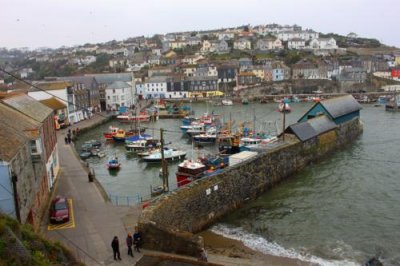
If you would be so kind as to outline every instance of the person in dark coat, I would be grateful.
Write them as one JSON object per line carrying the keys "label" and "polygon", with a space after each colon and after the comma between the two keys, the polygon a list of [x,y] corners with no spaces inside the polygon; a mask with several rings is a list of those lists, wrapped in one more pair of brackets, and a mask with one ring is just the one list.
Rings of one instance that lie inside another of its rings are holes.
{"label": "person in dark coat", "polygon": [[121,260],[119,248],[119,241],[117,236],[114,236],[114,237],[111,244],[113,251],[114,260],[117,260],[117,257],[120,261]]}
{"label": "person in dark coat", "polygon": [[142,242],[142,237],[140,232],[136,229],[133,237],[135,248],[136,251],[140,253],[140,249]]}
{"label": "person in dark coat", "polygon": [[68,132],[67,137],[68,143],[71,143],[72,138],[71,140],[71,134],[69,133]]}
{"label": "person in dark coat", "polygon": [[68,144],[68,137],[66,135],[64,139],[65,140],[65,144]]}
{"label": "person in dark coat", "polygon": [[126,239],[126,243],[128,248],[128,255],[132,256],[133,257],[134,257],[132,249],[133,241],[133,239],[131,233],[128,233],[128,235]]}

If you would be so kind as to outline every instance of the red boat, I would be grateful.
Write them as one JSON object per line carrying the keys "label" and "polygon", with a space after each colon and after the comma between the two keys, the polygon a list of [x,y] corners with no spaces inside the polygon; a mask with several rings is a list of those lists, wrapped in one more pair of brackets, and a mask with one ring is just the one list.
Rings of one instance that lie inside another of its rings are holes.
{"label": "red boat", "polygon": [[104,132],[103,134],[104,136],[107,140],[111,140],[114,135],[116,135],[116,132],[117,134],[119,128],[111,126],[110,125],[109,130],[108,132]]}
{"label": "red boat", "polygon": [[194,180],[204,176],[204,173],[207,169],[206,165],[205,165],[199,161],[186,160],[184,161],[178,165],[178,171],[176,172],[177,184],[178,187],[185,185],[193,181]]}
{"label": "red boat", "polygon": [[124,123],[128,123],[134,121],[149,122],[150,120],[150,115],[146,112],[141,112],[140,114],[136,116],[137,115],[131,115],[127,114],[123,115],[119,115],[116,117],[118,121]]}

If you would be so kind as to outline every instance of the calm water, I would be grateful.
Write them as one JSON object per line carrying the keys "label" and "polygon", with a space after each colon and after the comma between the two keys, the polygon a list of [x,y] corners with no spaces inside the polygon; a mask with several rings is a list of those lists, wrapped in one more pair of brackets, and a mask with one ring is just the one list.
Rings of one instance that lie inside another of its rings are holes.
{"label": "calm water", "polygon": [[[295,257],[325,265],[358,265],[373,256],[380,256],[387,265],[400,265],[400,181],[399,135],[400,129],[400,114],[386,112],[381,108],[365,105],[361,115],[364,126],[364,134],[351,145],[319,163],[310,166],[293,178],[282,183],[255,201],[228,216],[220,223],[214,226],[212,230],[223,235],[242,240],[247,245],[263,252],[290,257]],[[92,158],[88,160],[96,172],[96,176],[109,194],[120,196],[120,202],[125,196],[138,197],[147,197],[150,192],[150,185],[157,186],[163,183],[157,174],[161,166],[143,162],[138,158],[127,153],[123,145],[107,142],[104,146],[107,156],[101,159]],[[253,111],[256,118],[256,128],[263,128],[272,132],[277,131],[274,122],[281,128],[283,116],[275,110],[276,104],[263,104],[237,105],[226,107],[201,104],[192,104],[197,116],[208,110],[222,115],[224,121],[229,121],[229,116],[238,125],[244,121],[253,121]],[[170,146],[187,150],[189,159],[199,153],[209,153],[213,151],[213,146],[200,149],[192,149],[191,143],[179,131],[180,120],[161,120],[147,126],[167,129],[166,142],[171,142]],[[113,121],[81,136],[77,146],[87,139],[102,139],[102,132],[107,130],[109,125],[118,125],[118,121]],[[294,123],[309,108],[311,104],[292,104],[293,112],[286,117],[287,123]],[[111,173],[106,169],[107,157],[115,154],[120,158],[123,167],[120,171]],[[176,187],[175,173],[178,162],[171,162],[169,166],[169,182],[171,190]],[[146,132],[159,139],[159,130],[150,130]]]}

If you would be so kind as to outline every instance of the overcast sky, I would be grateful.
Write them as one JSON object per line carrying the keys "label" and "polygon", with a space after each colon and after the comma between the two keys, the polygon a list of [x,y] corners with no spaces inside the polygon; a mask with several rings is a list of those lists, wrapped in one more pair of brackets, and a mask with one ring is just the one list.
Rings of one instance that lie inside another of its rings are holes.
{"label": "overcast sky", "polygon": [[140,0],[23,0],[0,0],[2,26],[0,32],[0,47],[26,47],[35,48],[45,46],[55,48],[63,45],[70,46],[88,43],[94,43],[112,40],[121,40],[139,35],[150,36],[156,33],[212,29],[249,24],[253,25],[273,23],[284,24],[295,24],[324,33],[332,32],[343,34],[354,32],[363,37],[375,38],[386,44],[400,47],[400,34],[398,30],[399,20],[400,0],[245,0]]}

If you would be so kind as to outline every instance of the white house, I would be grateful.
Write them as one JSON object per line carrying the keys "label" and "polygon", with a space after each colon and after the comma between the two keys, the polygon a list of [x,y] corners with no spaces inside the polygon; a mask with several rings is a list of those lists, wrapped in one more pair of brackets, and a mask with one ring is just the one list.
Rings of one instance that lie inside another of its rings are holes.
{"label": "white house", "polygon": [[305,49],[306,45],[305,46],[305,41],[304,39],[294,38],[296,39],[292,39],[288,41],[288,49],[296,49],[298,50]]}
{"label": "white house", "polygon": [[144,96],[146,99],[155,98],[166,98],[167,88],[167,77],[163,76],[153,76],[144,82]]}
{"label": "white house", "polygon": [[276,34],[277,38],[278,38],[283,41],[288,41],[291,39],[302,39],[306,41],[318,38],[320,34],[311,30],[306,30],[304,31],[286,31],[280,32]]}
{"label": "white house", "polygon": [[73,124],[85,119],[85,114],[83,108],[78,105],[79,100],[77,99],[81,91],[76,83],[75,86],[73,83],[64,81],[54,81],[50,82],[42,82],[34,84],[42,90],[31,89],[27,94],[38,101],[49,99],[55,97],[62,102],[67,106],[68,117],[69,121]]}
{"label": "white house", "polygon": [[314,49],[337,49],[338,47],[334,38],[318,38],[311,40],[309,44],[309,48]]}
{"label": "white house", "polygon": [[234,39],[235,35],[235,33],[231,31],[227,31],[229,30],[217,33],[218,40],[229,40]]}
{"label": "white house", "polygon": [[115,81],[105,89],[106,103],[107,109],[110,110],[118,110],[120,106],[121,107],[129,107],[133,105],[134,104],[135,90],[131,85],[125,82],[121,81]]}
{"label": "white house", "polygon": [[265,38],[263,39],[259,39],[256,44],[256,49],[263,51],[279,49],[283,49],[282,41],[276,38]]}
{"label": "white house", "polygon": [[241,50],[251,50],[251,41],[245,38],[240,38],[242,39],[235,40],[233,45],[234,49]]}

